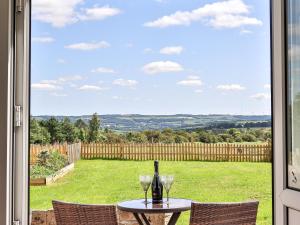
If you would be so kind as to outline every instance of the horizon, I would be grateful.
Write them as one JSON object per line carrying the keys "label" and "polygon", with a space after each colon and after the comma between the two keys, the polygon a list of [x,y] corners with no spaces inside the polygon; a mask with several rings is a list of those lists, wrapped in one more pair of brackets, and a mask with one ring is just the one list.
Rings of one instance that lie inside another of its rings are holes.
{"label": "horizon", "polygon": [[[187,113],[173,114],[136,114],[99,114],[97,113],[98,116],[120,115],[121,116],[135,116],[133,115],[142,116],[178,116],[182,115],[199,116],[269,116],[271,117],[273,115],[269,114],[213,114],[215,113],[207,114],[191,114]],[[76,117],[87,116],[91,116],[95,113],[90,113],[92,114],[71,115],[56,115],[46,114],[32,115],[30,116],[37,117],[41,116],[46,116],[61,117],[59,116],[66,117]]]}

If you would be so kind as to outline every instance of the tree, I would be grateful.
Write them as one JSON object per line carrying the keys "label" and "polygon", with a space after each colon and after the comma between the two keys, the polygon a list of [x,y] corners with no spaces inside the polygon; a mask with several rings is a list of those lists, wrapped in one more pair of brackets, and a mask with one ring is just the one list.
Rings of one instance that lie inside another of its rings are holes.
{"label": "tree", "polygon": [[144,135],[146,136],[149,143],[159,143],[161,139],[161,133],[160,131],[152,130],[146,130],[145,132],[144,130]]}
{"label": "tree", "polygon": [[75,130],[76,135],[77,139],[81,141],[82,142],[87,142],[88,132],[87,134],[87,129],[82,128],[80,129],[76,127]]}
{"label": "tree", "polygon": [[65,140],[64,134],[62,133],[61,124],[56,118],[52,117],[46,122],[46,127],[51,136],[50,141],[52,144],[56,142],[64,142]]}
{"label": "tree", "polygon": [[31,118],[30,121],[30,143],[35,144],[46,144],[50,142],[50,135],[46,128],[41,126],[39,122],[39,121],[35,120],[37,119]]}
{"label": "tree", "polygon": [[248,142],[256,142],[257,141],[256,137],[252,134],[248,133],[244,134],[242,136],[243,141]]}
{"label": "tree", "polygon": [[76,131],[74,126],[71,122],[69,118],[65,117],[61,125],[62,129],[62,132],[64,136],[64,140],[68,142],[68,143],[72,143],[76,141],[77,137],[76,135]]}
{"label": "tree", "polygon": [[76,121],[74,125],[76,125],[74,126],[80,129],[87,129],[88,126],[87,125],[84,121],[85,120],[79,119],[77,120]]}
{"label": "tree", "polygon": [[91,120],[89,120],[89,124],[88,141],[90,142],[94,142],[98,141],[98,137],[100,128],[100,120],[98,115],[96,114],[98,113],[94,113],[92,116]]}
{"label": "tree", "polygon": [[107,132],[109,133],[105,133],[106,138],[105,142],[108,143],[125,143],[126,141],[126,140],[125,136],[124,136],[120,134],[118,134],[114,132]]}

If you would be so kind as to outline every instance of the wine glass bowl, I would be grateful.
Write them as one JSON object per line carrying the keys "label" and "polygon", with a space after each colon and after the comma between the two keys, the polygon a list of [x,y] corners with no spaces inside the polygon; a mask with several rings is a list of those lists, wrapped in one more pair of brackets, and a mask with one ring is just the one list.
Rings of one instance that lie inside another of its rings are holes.
{"label": "wine glass bowl", "polygon": [[149,188],[152,181],[152,177],[149,175],[140,175],[139,178],[140,183],[143,189],[145,196],[145,204],[147,204],[148,203],[147,198],[147,193]]}
{"label": "wine glass bowl", "polygon": [[164,175],[166,176],[161,176],[161,182],[163,185],[166,191],[167,195],[167,202],[169,202],[169,192],[171,188],[173,183],[174,183],[174,176],[172,175]]}

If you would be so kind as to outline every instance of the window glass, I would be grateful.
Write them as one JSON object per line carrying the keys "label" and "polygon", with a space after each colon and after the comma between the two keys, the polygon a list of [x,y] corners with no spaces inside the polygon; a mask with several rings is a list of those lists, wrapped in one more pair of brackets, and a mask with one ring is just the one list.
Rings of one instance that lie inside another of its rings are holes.
{"label": "window glass", "polygon": [[300,2],[296,0],[289,0],[287,10],[288,15],[287,20],[288,18],[287,41],[287,52],[288,50],[287,59],[287,102],[288,136],[288,181],[289,187],[300,189],[300,18],[299,14],[300,10]]}

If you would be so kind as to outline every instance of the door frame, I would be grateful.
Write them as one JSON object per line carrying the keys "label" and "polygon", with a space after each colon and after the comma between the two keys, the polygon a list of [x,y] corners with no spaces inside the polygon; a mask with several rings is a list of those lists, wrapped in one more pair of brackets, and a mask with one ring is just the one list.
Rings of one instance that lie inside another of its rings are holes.
{"label": "door frame", "polygon": [[273,183],[274,225],[288,225],[288,208],[300,211],[300,192],[288,188],[287,181],[287,139],[286,132],[287,134],[286,106],[287,108],[286,99],[287,90],[286,83],[286,72],[287,74],[286,61],[287,57],[286,36],[287,29],[286,22],[286,0],[273,0],[271,8],[272,16],[271,20],[272,28],[272,41],[271,50],[272,54],[271,58],[272,62],[272,105],[273,127]]}
{"label": "door frame", "polygon": [[14,69],[13,65],[14,57],[14,31],[13,27],[14,21],[13,0],[0,0],[0,32],[1,36],[0,41],[0,100],[1,104],[0,111],[0,179],[0,224],[11,224],[12,218],[12,209],[11,211],[12,203],[12,163],[13,129],[13,79]]}
{"label": "door frame", "polygon": [[[1,103],[5,112],[1,112],[0,129],[0,179],[1,183],[8,184],[4,187],[0,186],[0,199],[7,199],[4,201],[0,201],[1,208],[6,210],[0,210],[0,224],[11,224],[12,218],[20,220],[22,224],[26,224],[28,220],[28,175],[24,174],[28,172],[28,155],[21,152],[19,159],[26,165],[15,168],[15,182],[19,185],[19,190],[14,190],[14,194],[11,193],[11,182],[9,178],[12,177],[12,157],[11,159],[13,120],[13,70],[12,66],[13,58],[14,32],[13,34],[14,11],[13,0],[0,0],[0,28],[1,38],[8,39],[3,48],[1,39],[0,48],[0,73],[9,75],[7,76],[0,76],[0,84],[5,88],[0,88],[0,97]],[[284,110],[285,104],[285,82],[284,78],[285,70],[285,62],[284,53],[285,49],[284,38],[284,0],[270,0],[271,10],[272,42],[271,40],[272,78],[272,98],[273,130],[273,183],[274,219],[273,223],[276,225],[286,225],[287,215],[286,206],[299,210],[299,209],[293,198],[295,192],[286,188],[286,156],[283,150],[286,146],[285,133],[285,114]],[[17,32],[16,38],[22,53],[20,58],[16,59],[16,77],[29,81],[29,68],[23,67],[29,60],[29,45],[30,21],[25,19],[31,18],[23,15],[29,14],[30,0],[23,0],[24,7],[24,11],[17,15],[16,22],[16,27],[26,32]],[[24,84],[18,84],[19,90],[16,96],[17,104],[23,106],[22,114],[23,122],[23,126],[17,133],[18,145],[24,149],[28,149],[29,96],[29,90],[26,90],[26,84],[29,88],[29,82]],[[12,207],[11,200],[13,195],[19,192],[15,199],[14,197],[16,207],[14,207],[15,214],[12,216],[10,212]],[[3,120],[7,126],[2,126]],[[1,215],[5,212],[5,216]]]}
{"label": "door frame", "polygon": [[14,105],[20,107],[19,115],[15,108],[15,114],[19,116],[19,124],[15,126],[14,133],[14,141],[13,174],[13,203],[12,212],[13,220],[18,221],[24,225],[29,223],[29,159],[29,132],[30,110],[30,42],[30,36],[31,16],[30,14],[31,0],[14,0],[20,4],[15,6],[15,21],[14,25],[15,35],[15,60],[14,100]]}

